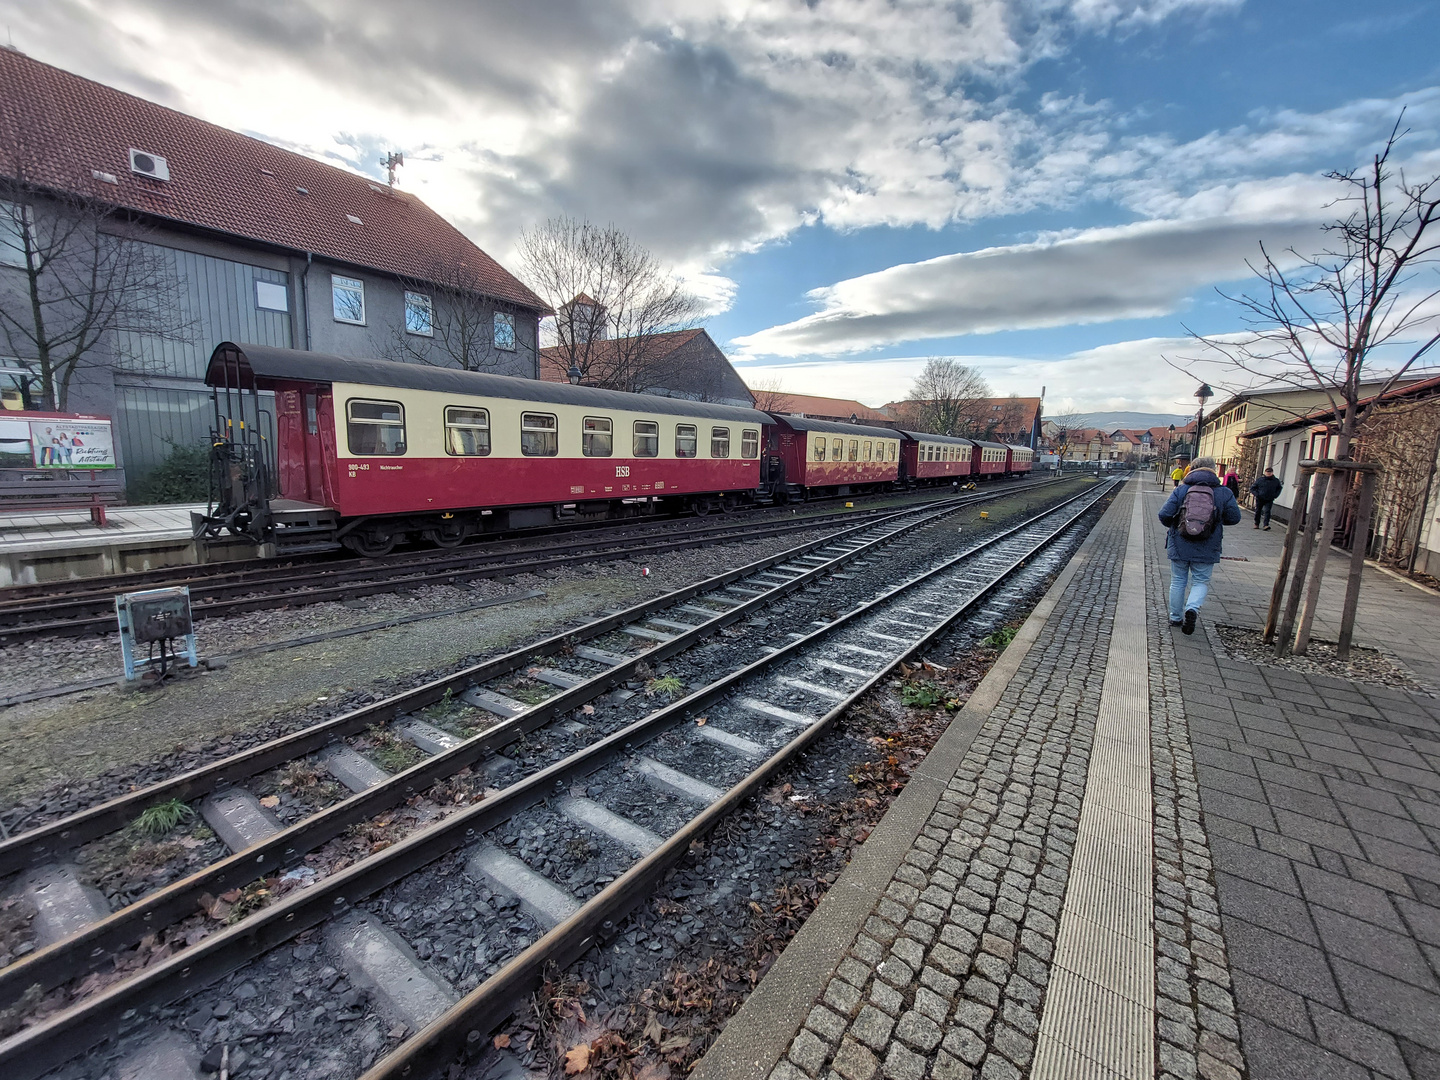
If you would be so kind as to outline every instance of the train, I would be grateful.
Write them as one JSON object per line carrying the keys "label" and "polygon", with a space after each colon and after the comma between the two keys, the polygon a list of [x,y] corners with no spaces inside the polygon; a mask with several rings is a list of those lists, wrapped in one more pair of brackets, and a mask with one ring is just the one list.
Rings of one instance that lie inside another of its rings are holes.
{"label": "train", "polygon": [[403,542],[453,548],[476,534],[627,517],[728,511],[743,505],[766,505],[930,485],[1022,477],[1034,467],[1030,447],[764,412],[757,409],[422,365],[223,341],[213,352],[205,374],[214,398],[210,507],[193,518],[195,537],[245,536],[281,555],[346,548],[362,556],[381,557]]}

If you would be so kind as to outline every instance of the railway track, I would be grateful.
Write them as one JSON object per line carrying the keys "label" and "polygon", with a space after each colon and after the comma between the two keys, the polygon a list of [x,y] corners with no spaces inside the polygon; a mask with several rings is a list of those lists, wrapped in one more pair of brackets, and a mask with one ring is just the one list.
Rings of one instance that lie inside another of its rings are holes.
{"label": "railway track", "polygon": [[[423,552],[383,560],[357,559],[260,567],[248,563],[222,573],[194,574],[200,567],[185,568],[185,573],[148,573],[56,590],[43,591],[37,586],[17,587],[0,596],[0,646],[25,638],[106,634],[115,630],[114,595],[131,588],[189,584],[195,619],[349,599],[385,592],[551,570],[581,562],[605,561],[678,550],[758,536],[775,536],[823,525],[838,519],[857,520],[853,511],[798,518],[786,514],[784,520],[700,525],[692,517],[680,531],[673,525],[647,529],[636,535],[609,535],[622,530],[603,529],[580,537],[500,547],[478,546],[446,554]],[[1039,488],[1059,481],[1045,480],[1006,487],[1006,493]],[[884,516],[885,511],[861,511],[865,519]]]}
{"label": "railway track", "polygon": [[[566,962],[593,944],[697,838],[823,731],[848,704],[973,607],[1108,493],[1108,486],[1083,493],[928,569],[750,663],[742,664],[684,699],[611,731],[574,732],[581,747],[362,860],[0,1042],[0,1072],[16,1078],[38,1076],[120,1029],[133,1011],[185,996],[313,925],[340,925],[371,952],[393,938],[356,904],[462,846],[472,850],[471,872],[498,892],[516,895],[547,932],[366,1076],[416,1076],[451,1059],[471,1030],[489,1030],[533,984],[546,962]],[[175,796],[191,799],[330,744],[336,737],[380,720],[398,720],[412,739],[431,739],[433,755],[402,773],[361,786],[356,794],[232,855],[0,970],[0,1006],[13,1004],[33,985],[48,991],[106,963],[140,937],[192,912],[199,897],[235,887],[298,859],[324,841],[472,765],[604,693],[644,664],[672,656],[790,594],[811,587],[958,508],[996,496],[979,496],[862,525],[594,622],[569,641],[553,639],[421,688],[0,844],[0,874],[49,861],[69,847],[128,822],[142,807]],[[631,852],[639,861],[584,901],[542,881],[488,837],[498,826],[535,811],[566,815]],[[462,686],[498,719],[495,726],[471,739],[446,741],[412,714]],[[664,810],[631,822],[569,786],[589,776],[605,791],[644,788]],[[506,700],[478,685],[521,669],[551,677],[559,692],[536,706]],[[613,644],[621,635],[648,647],[635,656],[575,643]],[[712,721],[702,727],[686,723],[702,709]],[[536,666],[562,654],[556,669]]]}

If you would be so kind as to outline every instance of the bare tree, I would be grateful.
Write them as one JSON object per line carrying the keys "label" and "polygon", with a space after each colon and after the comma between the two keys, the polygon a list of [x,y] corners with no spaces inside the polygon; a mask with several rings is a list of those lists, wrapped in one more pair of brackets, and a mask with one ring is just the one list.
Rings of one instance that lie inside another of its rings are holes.
{"label": "bare tree", "polygon": [[990,386],[978,371],[950,358],[930,357],[913,384],[902,408],[905,422],[913,424],[915,430],[944,435],[959,435],[973,428],[977,416],[976,407],[978,402],[990,396]]}
{"label": "bare tree", "polygon": [[[1329,242],[1319,253],[1303,255],[1290,249],[1286,270],[1262,244],[1260,264],[1251,266],[1258,280],[1254,291],[1226,298],[1238,305],[1248,329],[1236,342],[1200,337],[1208,357],[1247,382],[1263,379],[1320,392],[1328,403],[1336,435],[1332,458],[1347,463],[1360,426],[1389,389],[1440,343],[1440,288],[1433,273],[1437,245],[1432,227],[1440,213],[1440,175],[1410,183],[1389,161],[1402,136],[1403,111],[1382,148],[1365,168],[1328,173],[1341,191],[1334,204],[1345,215],[1323,226]],[[1306,599],[1293,648],[1305,653],[1330,545],[1327,537],[1339,524],[1348,484],[1321,471],[1309,505],[1321,507],[1325,540],[1314,545],[1317,525],[1307,526],[1297,561],[1297,581],[1283,629],[1287,629],[1302,585]],[[1342,652],[1347,649],[1359,569],[1353,571],[1341,627]],[[1289,536],[1271,605],[1274,613],[1288,572]],[[1373,361],[1385,364],[1373,385],[1362,391]],[[1312,543],[1315,557],[1304,581]],[[1279,649],[1291,648],[1282,632]]]}
{"label": "bare tree", "polygon": [[[1236,376],[1237,390],[1258,379],[1321,392],[1328,401],[1338,435],[1334,457],[1346,459],[1358,428],[1375,402],[1440,342],[1440,288],[1432,272],[1438,246],[1431,229],[1440,213],[1440,175],[1412,184],[1388,162],[1402,135],[1398,121],[1383,148],[1364,170],[1334,171],[1327,176],[1342,189],[1334,205],[1349,212],[1323,227],[1331,242],[1319,253],[1304,256],[1290,249],[1284,262],[1299,261],[1295,270],[1284,269],[1262,243],[1260,265],[1248,264],[1258,279],[1255,290],[1237,295],[1220,294],[1238,306],[1249,330],[1235,341],[1196,335],[1208,352],[1198,363],[1216,363]],[[1362,387],[1371,375],[1372,353],[1380,349],[1386,366],[1378,372],[1380,389],[1364,392],[1369,404],[1362,403]]]}
{"label": "bare tree", "polygon": [[0,332],[6,349],[34,379],[29,395],[40,408],[66,410],[73,380],[80,370],[104,363],[107,348],[121,353],[137,339],[188,342],[193,327],[184,314],[180,285],[164,252],[145,242],[145,231],[132,216],[91,192],[68,190],[37,180],[27,142],[12,130],[0,151],[9,161],[0,160],[0,264],[18,272],[0,271]]}
{"label": "bare tree", "polygon": [[793,407],[790,397],[783,391],[783,380],[778,376],[768,376],[748,381],[747,385],[754,399],[756,409],[770,413],[788,413]]}
{"label": "bare tree", "polygon": [[1087,414],[1073,411],[1052,416],[1047,419],[1057,428],[1054,438],[1057,453],[1063,461],[1074,447],[1073,439],[1079,436],[1087,447],[1086,453],[1088,457],[1088,443],[1092,420]]}
{"label": "bare tree", "polygon": [[561,216],[522,233],[520,244],[522,276],[554,309],[553,336],[567,370],[578,370],[581,383],[634,392],[663,384],[676,373],[656,339],[661,334],[695,327],[703,306],[656,257],[612,225],[603,227]]}
{"label": "bare tree", "polygon": [[[404,290],[426,296],[429,304],[428,311],[418,305],[414,310],[407,304],[406,325],[395,329],[383,350],[387,359],[404,362],[417,362],[472,371],[493,371],[506,366],[505,351],[497,350],[495,338],[496,315],[514,313],[497,312],[493,301],[486,298],[480,275],[463,261],[442,260],[434,263],[424,279],[402,280]],[[512,338],[513,349],[533,354],[536,345]]]}

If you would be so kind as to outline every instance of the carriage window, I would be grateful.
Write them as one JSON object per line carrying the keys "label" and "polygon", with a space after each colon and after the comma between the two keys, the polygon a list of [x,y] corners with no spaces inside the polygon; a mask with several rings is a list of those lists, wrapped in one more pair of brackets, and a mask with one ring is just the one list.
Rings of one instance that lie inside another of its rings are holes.
{"label": "carriage window", "polygon": [[659,423],[650,421],[635,421],[633,427],[633,444],[635,457],[657,457],[659,452],[658,448],[659,442],[658,437]]}
{"label": "carriage window", "polygon": [[868,440],[863,443],[862,459],[867,462],[872,460],[872,451],[873,445],[871,441]]}
{"label": "carriage window", "polygon": [[741,457],[745,459],[755,459],[759,457],[759,431],[754,429],[742,429],[742,436]]}
{"label": "carriage window", "polygon": [[695,458],[697,454],[698,437],[696,425],[676,425],[676,432],[675,457],[680,458]]}
{"label": "carriage window", "polygon": [[838,462],[843,460],[843,440],[837,438],[832,441],[832,460]]}
{"label": "carriage window", "polygon": [[609,418],[591,417],[584,417],[582,424],[582,452],[583,456],[608,457],[612,455],[612,422]]}
{"label": "carriage window", "polygon": [[347,440],[350,453],[357,455],[403,455],[406,451],[406,443],[403,406],[397,402],[352,400],[347,403]]}
{"label": "carriage window", "polygon": [[713,427],[711,441],[711,458],[728,458],[730,454],[729,446],[730,442],[730,430],[726,427]]}
{"label": "carriage window", "polygon": [[817,438],[814,443],[813,450],[813,457],[815,461],[822,462],[826,460],[827,441],[823,438]]}
{"label": "carriage window", "polygon": [[521,451],[523,456],[556,456],[558,452],[558,431],[557,420],[554,415],[524,412],[521,417]]}
{"label": "carriage window", "polygon": [[891,462],[896,461],[898,447],[898,443],[889,442],[888,459]]}
{"label": "carriage window", "polygon": [[488,412],[486,410],[456,407],[447,407],[443,413],[446,431],[446,452],[455,456],[489,456],[491,449]]}
{"label": "carriage window", "polygon": [[858,461],[859,457],[859,440],[850,440],[848,450],[848,460],[852,462]]}

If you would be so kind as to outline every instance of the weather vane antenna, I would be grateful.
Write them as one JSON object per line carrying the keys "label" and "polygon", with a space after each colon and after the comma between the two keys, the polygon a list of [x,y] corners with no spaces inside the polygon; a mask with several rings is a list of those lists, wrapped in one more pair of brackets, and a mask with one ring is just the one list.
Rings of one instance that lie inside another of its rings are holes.
{"label": "weather vane antenna", "polygon": [[387,169],[388,181],[389,187],[394,187],[396,183],[396,169],[404,164],[404,157],[403,153],[397,152],[390,152],[387,157],[381,162]]}

